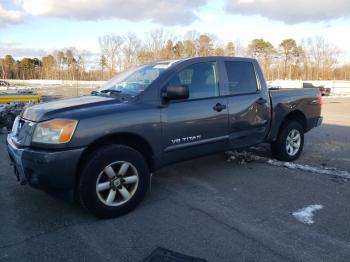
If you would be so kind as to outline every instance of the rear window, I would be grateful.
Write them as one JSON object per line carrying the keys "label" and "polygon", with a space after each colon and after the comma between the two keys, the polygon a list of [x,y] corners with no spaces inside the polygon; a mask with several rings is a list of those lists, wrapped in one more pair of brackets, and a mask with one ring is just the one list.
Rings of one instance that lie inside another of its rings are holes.
{"label": "rear window", "polygon": [[229,85],[229,90],[230,94],[238,94],[253,93],[257,92],[258,88],[257,83],[256,76],[253,64],[249,62],[235,61],[231,61],[229,62],[225,62]]}

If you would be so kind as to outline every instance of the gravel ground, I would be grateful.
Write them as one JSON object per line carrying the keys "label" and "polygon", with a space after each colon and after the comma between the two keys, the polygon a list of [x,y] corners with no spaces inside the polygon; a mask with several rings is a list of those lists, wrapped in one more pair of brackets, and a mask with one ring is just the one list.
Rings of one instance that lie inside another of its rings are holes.
{"label": "gravel ground", "polygon": [[56,99],[75,97],[90,94],[91,92],[92,91],[97,89],[97,87],[79,87],[79,86],[75,88],[70,86],[45,87],[45,86],[40,89],[35,90],[39,93],[42,94],[42,98],[44,102],[46,101],[50,101]]}
{"label": "gravel ground", "polygon": [[[53,197],[25,186],[21,186],[15,181],[5,148],[5,137],[2,134],[0,152],[0,261],[141,261],[157,247],[162,247],[178,252],[212,261],[349,261],[350,253],[350,208],[349,204],[350,192],[348,179],[331,174],[310,173],[303,170],[276,166],[267,164],[266,159],[252,158],[247,164],[237,158],[229,163],[225,154],[219,154],[177,164],[162,169],[155,173],[151,191],[141,205],[133,212],[122,217],[109,220],[100,220],[96,219],[74,204]],[[324,125],[306,134],[305,150],[297,164],[307,164],[321,169],[330,170],[334,167],[350,173],[350,119],[349,112],[350,98],[326,98],[323,107]],[[266,145],[252,149],[253,153],[269,157],[269,152]]]}

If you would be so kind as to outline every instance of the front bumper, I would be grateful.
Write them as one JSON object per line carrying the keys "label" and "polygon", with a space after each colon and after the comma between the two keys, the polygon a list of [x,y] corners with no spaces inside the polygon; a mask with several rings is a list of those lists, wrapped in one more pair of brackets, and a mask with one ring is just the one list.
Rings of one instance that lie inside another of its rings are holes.
{"label": "front bumper", "polygon": [[53,151],[29,148],[28,147],[24,148],[17,147],[13,142],[11,138],[11,133],[7,137],[7,147],[10,158],[14,166],[15,172],[16,175],[22,184],[27,183],[36,188],[48,191],[62,191],[74,189],[76,175],[80,158],[84,149],[85,148],[69,149],[65,150]]}

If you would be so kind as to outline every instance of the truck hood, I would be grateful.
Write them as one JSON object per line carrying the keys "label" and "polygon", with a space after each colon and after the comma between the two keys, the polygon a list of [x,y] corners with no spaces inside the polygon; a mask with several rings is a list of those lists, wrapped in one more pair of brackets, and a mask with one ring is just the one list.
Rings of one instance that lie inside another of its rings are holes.
{"label": "truck hood", "polygon": [[84,96],[76,98],[65,99],[44,103],[31,106],[25,109],[22,113],[22,118],[35,122],[39,122],[51,119],[60,117],[64,118],[70,118],[75,117],[78,115],[84,115],[88,112],[93,113],[94,108],[98,110],[105,107],[109,107],[111,105],[119,104],[119,105],[125,102],[112,97],[94,96]]}

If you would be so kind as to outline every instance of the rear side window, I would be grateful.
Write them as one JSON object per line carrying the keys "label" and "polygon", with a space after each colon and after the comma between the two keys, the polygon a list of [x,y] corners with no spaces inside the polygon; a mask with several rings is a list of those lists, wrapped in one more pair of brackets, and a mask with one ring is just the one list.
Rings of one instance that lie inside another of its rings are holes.
{"label": "rear side window", "polygon": [[225,62],[226,69],[229,83],[229,94],[236,94],[253,93],[257,92],[258,89],[256,76],[253,64],[249,62],[235,61],[231,61],[229,62]]}
{"label": "rear side window", "polygon": [[215,62],[205,62],[191,65],[181,71],[177,74],[169,81],[168,85],[180,85],[189,87],[189,99],[194,99],[207,98],[219,96],[219,90],[217,70]]}

